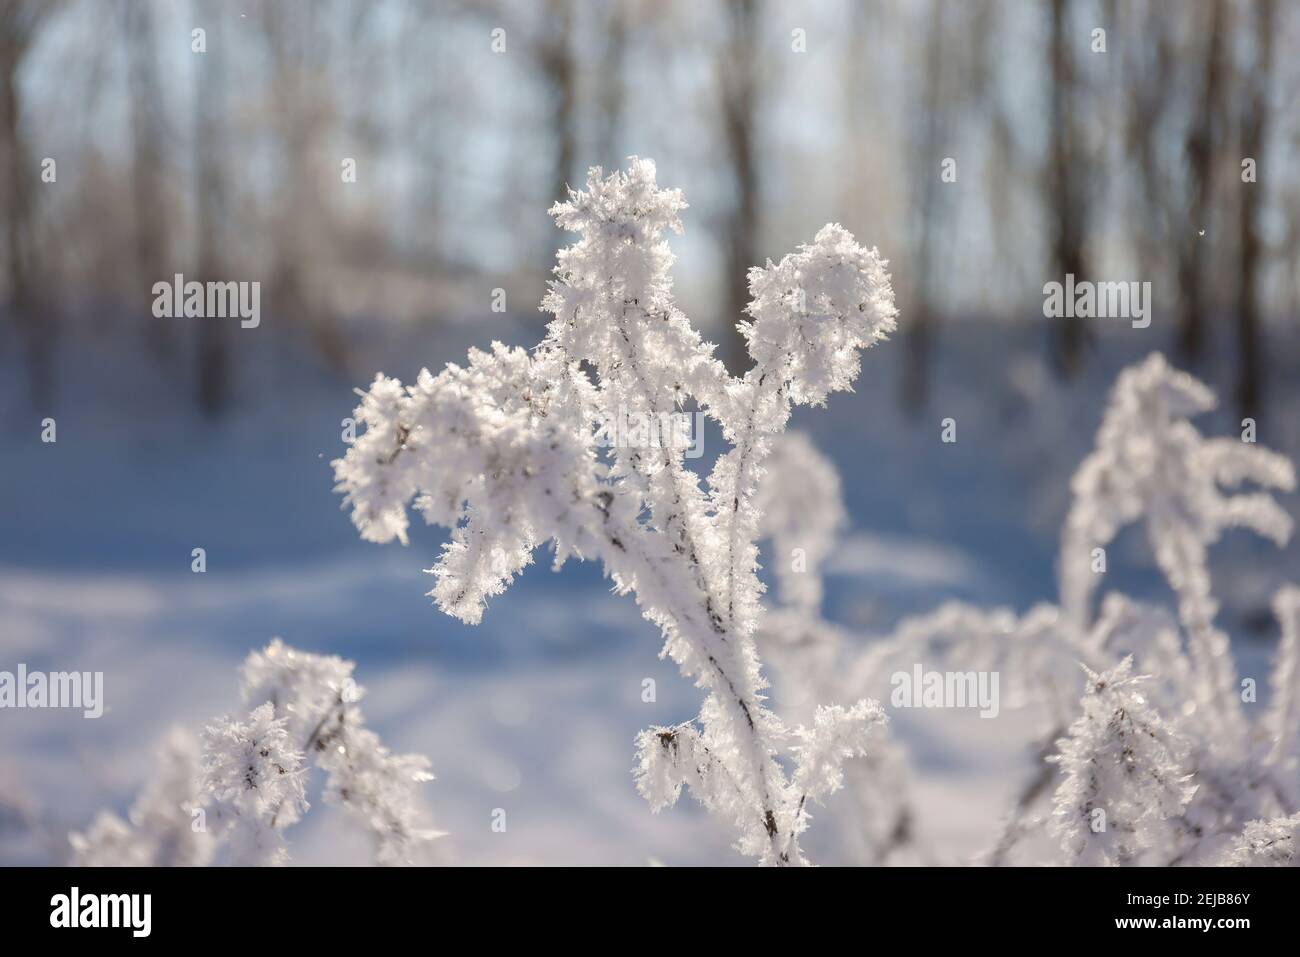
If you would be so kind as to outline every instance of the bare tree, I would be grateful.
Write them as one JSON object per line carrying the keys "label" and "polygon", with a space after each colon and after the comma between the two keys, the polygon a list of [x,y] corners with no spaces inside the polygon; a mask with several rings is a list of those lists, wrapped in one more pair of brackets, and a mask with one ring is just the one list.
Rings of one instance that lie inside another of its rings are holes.
{"label": "bare tree", "polygon": [[0,181],[6,185],[0,196],[4,220],[5,256],[10,311],[26,346],[30,399],[37,407],[51,400],[53,393],[53,350],[57,330],[53,310],[40,306],[40,282],[33,274],[33,184],[36,179],[29,147],[22,127],[22,104],[18,81],[20,69],[43,23],[58,5],[44,0],[8,0],[0,6]]}
{"label": "bare tree", "polygon": [[919,215],[909,217],[912,250],[902,386],[904,408],[915,414],[923,408],[928,390],[931,357],[944,307],[940,296],[948,277],[937,267],[943,252],[941,241],[947,231],[945,217],[953,217],[962,204],[941,202],[958,180],[946,180],[944,161],[949,151],[970,153],[970,142],[978,136],[989,151],[989,169],[979,180],[996,236],[1001,239],[1015,230],[1008,202],[1009,188],[1022,178],[1017,174],[1023,161],[1016,146],[1005,105],[997,87],[997,69],[1003,56],[995,37],[1001,10],[996,0],[932,0],[927,8],[920,54],[917,93],[909,102],[909,166],[919,181]]}
{"label": "bare tree", "polygon": [[[577,103],[578,67],[574,47],[574,24],[572,0],[548,0],[545,11],[540,18],[542,26],[538,47],[537,62],[550,99],[550,131],[553,142],[550,201],[559,202],[567,196],[568,180],[577,157],[577,142],[578,136]],[[552,253],[548,236],[546,254],[549,261]]]}
{"label": "bare tree", "polygon": [[[325,253],[323,245],[336,231],[330,220],[330,205],[322,187],[329,173],[318,160],[320,145],[338,116],[330,101],[329,36],[321,23],[333,10],[328,4],[281,1],[262,6],[260,20],[271,63],[270,115],[274,118],[274,137],[281,149],[283,186],[281,201],[271,218],[276,251],[271,290],[278,314],[306,326],[313,343],[333,369],[342,369],[346,363],[346,351],[331,305],[313,292],[310,274],[314,263]],[[355,37],[357,22],[349,24]]]}
{"label": "bare tree", "polygon": [[1178,349],[1186,360],[1196,360],[1204,349],[1206,305],[1201,284],[1204,270],[1202,243],[1198,241],[1211,212],[1213,158],[1222,134],[1224,102],[1223,96],[1228,14],[1225,0],[1210,0],[1208,29],[1203,57],[1199,102],[1184,145],[1187,164],[1187,221],[1179,248],[1177,272],[1181,301],[1181,319],[1178,336]]}
{"label": "bare tree", "polygon": [[[138,301],[145,302],[153,283],[169,274],[166,260],[172,243],[169,211],[162,188],[165,175],[165,118],[156,60],[153,12],[150,5],[133,0],[123,0],[121,7],[121,24],[126,52],[130,105],[131,151],[131,194],[134,213],[134,248],[137,268],[136,281],[140,294]],[[165,325],[146,321],[146,341],[160,353],[166,354],[169,342]]]}
{"label": "bare tree", "polygon": [[[1266,188],[1264,183],[1243,181],[1239,208],[1239,271],[1237,293],[1237,323],[1238,371],[1235,392],[1237,407],[1241,416],[1257,416],[1264,385],[1259,352],[1259,297],[1257,279],[1261,250],[1258,224],[1262,190]],[[1252,8],[1255,24],[1255,67],[1244,76],[1244,93],[1241,111],[1241,144],[1243,157],[1252,158],[1258,167],[1265,140],[1273,56],[1273,36],[1276,23],[1275,0],[1259,0]]]}
{"label": "bare tree", "polygon": [[624,159],[617,151],[625,99],[624,63],[629,42],[629,33],[634,14],[631,8],[631,0],[611,0],[606,7],[604,25],[604,44],[600,68],[600,82],[598,86],[596,110],[597,116],[596,155],[607,168],[618,168]]}
{"label": "bare tree", "polygon": [[[1053,224],[1051,259],[1059,275],[1073,274],[1079,280],[1086,278],[1088,271],[1086,256],[1088,159],[1083,155],[1083,138],[1077,115],[1077,70],[1070,44],[1070,0],[1052,0],[1050,15],[1050,145],[1048,174],[1046,179]],[[1067,377],[1074,377],[1081,367],[1084,349],[1090,338],[1085,324],[1077,320],[1065,320],[1053,325],[1052,353],[1058,370]]]}
{"label": "bare tree", "polygon": [[936,317],[930,293],[937,229],[936,223],[940,182],[939,157],[939,135],[945,119],[944,62],[944,22],[945,0],[931,0],[924,56],[924,93],[917,116],[921,132],[914,145],[915,159],[912,168],[918,171],[921,185],[920,215],[916,218],[915,261],[912,273],[912,292],[910,316],[905,337],[905,364],[903,378],[903,401],[908,410],[918,411],[924,403],[933,326]]}
{"label": "bare tree", "polygon": [[[582,65],[576,35],[575,0],[545,0],[519,28],[523,38],[521,46],[527,53],[545,103],[547,144],[550,162],[546,174],[546,199],[548,203],[564,200],[579,157],[580,126],[583,114],[579,97]],[[515,10],[503,0],[480,0],[463,5],[465,15],[486,19],[495,26],[503,22],[516,22]],[[537,247],[540,259],[548,271],[553,262],[553,242],[549,229],[540,235],[541,245]]]}
{"label": "bare tree", "polygon": [[745,353],[742,340],[734,328],[749,301],[747,274],[749,267],[759,265],[759,242],[761,195],[756,127],[759,104],[759,49],[760,9],[758,0],[732,0],[724,4],[725,31],[716,65],[718,106],[726,158],[732,175],[732,194],[725,206],[722,218],[722,236],[725,253],[726,290],[723,299],[723,328],[727,330],[722,352],[729,365],[736,366],[744,362]]}
{"label": "bare tree", "polygon": [[[196,81],[194,142],[197,198],[196,213],[198,280],[204,282],[223,279],[223,240],[225,233],[223,218],[227,212],[221,128],[225,109],[226,62],[220,8],[200,1],[195,5],[195,19],[206,31],[206,52],[199,57]],[[214,418],[223,412],[229,400],[230,384],[229,348],[224,331],[226,324],[210,319],[199,320],[196,365],[196,397],[199,410]]]}
{"label": "bare tree", "polygon": [[1134,233],[1138,259],[1143,276],[1153,276],[1166,258],[1174,203],[1160,156],[1162,124],[1173,100],[1168,91],[1175,83],[1176,55],[1170,34],[1168,18],[1157,3],[1149,3],[1140,10],[1130,4],[1116,6],[1125,19],[1120,25],[1126,36],[1143,38],[1143,42],[1132,42],[1124,44],[1123,81],[1127,102],[1124,133],[1124,149],[1137,171],[1137,186],[1125,200],[1134,209],[1138,210],[1147,227]]}

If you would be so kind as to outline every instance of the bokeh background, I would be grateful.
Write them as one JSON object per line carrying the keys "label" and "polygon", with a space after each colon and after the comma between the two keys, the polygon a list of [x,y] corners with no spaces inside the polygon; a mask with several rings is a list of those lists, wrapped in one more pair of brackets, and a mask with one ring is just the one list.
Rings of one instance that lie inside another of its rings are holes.
{"label": "bokeh background", "polygon": [[[1022,609],[1055,596],[1054,555],[1071,473],[1089,446],[1116,371],[1157,348],[1217,388],[1223,403],[1201,427],[1234,434],[1249,415],[1262,443],[1300,459],[1300,5],[1269,0],[790,0],[502,0],[0,0],[0,668],[104,670],[110,712],[95,722],[56,712],[0,712],[0,863],[62,860],[67,834],[104,805],[122,812],[148,771],[152,744],[173,721],[192,726],[237,706],[235,664],[276,633],[295,646],[354,657],[372,721],[395,746],[428,754],[439,777],[427,790],[444,861],[474,863],[740,863],[722,832],[692,805],[653,818],[631,787],[632,734],[695,714],[697,694],[659,659],[656,632],[589,567],[533,568],[472,630],[438,614],[423,595],[441,532],[418,529],[409,549],[359,543],[330,486],[353,390],[381,370],[406,378],[495,339],[528,346],[541,336],[540,300],[562,235],[545,211],[592,167],[647,155],[689,202],[675,273],[680,304],[738,371],[744,364],[732,327],[747,300],[744,273],[838,220],[889,259],[903,318],[894,340],[870,351],[857,392],[795,418],[841,469],[853,527],[831,563],[826,614],[869,641],[901,617],[953,597]],[[937,861],[959,863],[988,844],[1029,757],[972,715],[900,722],[919,769],[919,822]],[[1277,638],[1266,604],[1277,582],[1300,577],[1298,553],[1231,536],[1214,553],[1213,571],[1241,668],[1261,672]],[[1153,324],[1044,319],[1043,284],[1064,277],[1153,283]],[[260,281],[262,322],[154,318],[152,285],[179,272],[188,280]],[[1110,581],[1139,597],[1164,597],[1139,535],[1119,540]],[[327,815],[292,835],[300,862],[365,860]],[[837,860],[832,828],[808,842],[815,859]],[[958,442],[939,443],[942,418],[957,419]],[[495,807],[510,812],[507,834],[489,830]],[[657,702],[641,701],[642,678],[657,678]],[[207,550],[207,573],[190,572],[194,547]],[[57,421],[57,443],[41,442],[43,419]]]}

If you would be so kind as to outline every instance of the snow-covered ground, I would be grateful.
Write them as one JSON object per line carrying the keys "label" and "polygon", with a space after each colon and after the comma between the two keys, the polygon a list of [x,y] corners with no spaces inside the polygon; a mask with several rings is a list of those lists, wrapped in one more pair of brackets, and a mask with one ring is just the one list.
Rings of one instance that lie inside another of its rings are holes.
{"label": "snow-covered ground", "polygon": [[[699,696],[659,655],[658,633],[588,565],[550,573],[544,554],[473,629],[439,614],[424,595],[442,531],[415,528],[409,548],[361,543],[333,493],[329,460],[341,453],[340,422],[353,406],[350,390],[379,369],[407,378],[423,363],[435,369],[495,337],[523,345],[538,339],[540,322],[528,316],[516,322],[475,321],[430,331],[377,325],[349,330],[358,343],[352,380],[319,371],[287,344],[254,350],[241,340],[235,366],[248,387],[233,415],[216,426],[193,417],[185,396],[130,345],[107,339],[65,352],[60,400],[48,413],[27,406],[11,348],[0,359],[3,438],[0,481],[0,669],[104,671],[107,707],[98,721],[55,710],[0,712],[0,800],[25,801],[42,829],[34,835],[11,813],[0,812],[0,863],[58,860],[67,830],[84,826],[100,806],[124,811],[146,773],[153,744],[174,722],[194,727],[238,706],[236,667],[246,653],[278,634],[295,647],[354,658],[370,723],[393,748],[428,754],[438,779],[425,787],[431,821],[449,834],[433,856],[439,862],[567,864],[741,864],[728,835],[689,800],[654,816],[632,787],[632,736],[645,726],[694,716]],[[1066,479],[1090,444],[1114,372],[1160,344],[1159,335],[1114,337],[1075,387],[1058,387],[1039,360],[1041,327],[970,324],[943,337],[928,408],[911,418],[895,403],[902,348],[888,343],[867,353],[857,391],[794,419],[840,467],[853,528],[830,561],[826,616],[870,640],[906,613],[930,610],[947,597],[1020,609],[1054,597],[1055,535],[1068,502]],[[988,845],[1029,764],[1020,714],[982,721],[973,711],[894,716],[916,769],[918,831],[938,862],[963,863]],[[1277,637],[1265,607],[1276,583],[1300,579],[1300,545],[1280,552],[1242,534],[1214,550],[1212,567],[1241,671],[1260,676]],[[1293,343],[1283,340],[1271,352],[1279,398],[1259,440],[1300,460],[1300,391]],[[329,808],[289,833],[297,863],[365,862],[367,845]],[[1165,597],[1137,533],[1119,540],[1107,583],[1137,596]],[[843,845],[827,822],[846,810],[839,794],[819,813],[805,845],[813,861],[835,863]],[[43,416],[57,418],[58,442],[40,443]],[[957,443],[938,441],[944,417],[957,419]],[[1236,432],[1226,409],[1203,431]],[[191,548],[206,549],[207,573],[191,572]],[[643,679],[656,679],[656,701],[642,702]],[[497,808],[508,814],[504,834],[490,828]],[[1201,373],[1223,391],[1214,367]],[[1298,516],[1296,495],[1282,501]]]}

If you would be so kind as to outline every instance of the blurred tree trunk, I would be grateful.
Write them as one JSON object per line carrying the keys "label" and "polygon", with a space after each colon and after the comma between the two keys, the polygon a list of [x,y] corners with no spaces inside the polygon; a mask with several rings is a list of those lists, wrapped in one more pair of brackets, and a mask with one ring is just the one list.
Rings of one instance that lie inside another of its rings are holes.
{"label": "blurred tree trunk", "polygon": [[45,17],[56,5],[38,0],[8,0],[0,6],[0,180],[4,185],[0,192],[5,240],[5,264],[7,275],[9,306],[26,349],[29,392],[33,407],[44,407],[53,397],[53,351],[57,326],[53,310],[40,308],[36,300],[38,284],[32,275],[32,201],[38,180],[22,129],[21,118],[22,109],[18,81],[19,70]]}
{"label": "blurred tree trunk", "polygon": [[1127,34],[1143,36],[1144,43],[1126,44],[1123,83],[1128,99],[1125,133],[1126,152],[1135,158],[1141,181],[1129,201],[1149,225],[1135,234],[1142,277],[1155,277],[1168,254],[1172,212],[1181,217],[1181,210],[1174,210],[1167,178],[1159,160],[1159,130],[1173,100],[1168,93],[1173,80],[1175,57],[1168,13],[1157,4],[1148,4],[1140,14],[1131,6],[1121,6],[1126,18],[1120,26]]}
{"label": "blurred tree trunk", "polygon": [[936,221],[940,180],[939,136],[944,116],[943,91],[944,45],[943,40],[945,0],[931,0],[930,21],[926,38],[924,94],[919,117],[923,128],[913,165],[920,178],[921,202],[913,279],[912,313],[905,327],[905,363],[903,377],[903,399],[905,408],[914,413],[919,412],[925,401],[935,315],[930,292],[937,225]]}
{"label": "blurred tree trunk", "polygon": [[733,372],[741,372],[747,364],[746,345],[734,326],[742,319],[749,300],[747,273],[750,267],[759,265],[760,187],[757,163],[756,119],[760,57],[758,48],[759,12],[757,0],[733,0],[726,4],[726,35],[718,64],[719,106],[726,157],[732,174],[733,194],[722,218],[722,232],[725,255],[725,294],[723,298],[722,357]]}
{"label": "blurred tree trunk", "polygon": [[1227,9],[1224,0],[1211,0],[1209,30],[1206,41],[1199,108],[1189,129],[1185,145],[1187,161],[1188,193],[1191,199],[1185,234],[1179,247],[1178,276],[1181,300],[1181,320],[1178,332],[1178,350],[1185,360],[1194,361],[1202,355],[1205,337],[1205,307],[1202,280],[1203,264],[1201,231],[1207,228],[1213,185],[1213,159],[1222,124],[1223,83]]}
{"label": "blurred tree trunk", "polygon": [[134,239],[139,297],[131,297],[144,304],[146,342],[157,355],[164,356],[170,352],[170,327],[153,319],[148,308],[151,298],[149,292],[156,281],[171,279],[168,258],[171,231],[167,206],[164,195],[164,117],[155,54],[155,38],[151,6],[136,0],[122,0],[122,26],[128,61],[128,83],[130,92],[132,150],[131,181],[134,212]]}
{"label": "blurred tree trunk", "polygon": [[318,28],[322,9],[314,4],[281,0],[262,7],[261,23],[271,62],[271,110],[276,136],[283,154],[281,201],[272,216],[276,250],[271,286],[277,316],[287,317],[307,330],[311,342],[332,370],[344,370],[348,353],[331,305],[312,293],[310,267],[330,254],[326,239],[335,233],[322,183],[339,182],[337,168],[322,168],[317,159],[319,144],[334,115],[328,96],[328,64],[331,51],[326,32]]}
{"label": "blurred tree trunk", "polygon": [[869,94],[873,80],[872,39],[880,34],[883,18],[880,8],[859,4],[849,4],[846,28],[845,60],[839,68],[844,80],[844,120],[848,174],[842,177],[840,185],[841,205],[849,211],[850,223],[859,232],[865,231],[861,224],[869,214],[871,193],[868,177],[864,175],[870,154],[869,122],[871,101]]}
{"label": "blurred tree trunk", "polygon": [[[1077,81],[1069,42],[1079,40],[1069,29],[1070,0],[1052,0],[1050,22],[1050,75],[1051,137],[1049,167],[1047,180],[1053,217],[1052,261],[1056,272],[1055,279],[1063,281],[1066,274],[1073,274],[1078,282],[1088,277],[1085,245],[1087,232],[1086,189],[1087,161],[1079,154],[1083,147],[1081,134],[1074,117],[1074,89]],[[1058,371],[1067,378],[1074,378],[1081,369],[1084,350],[1091,338],[1085,319],[1056,319],[1051,329],[1053,358]]]}
{"label": "blurred tree trunk", "polygon": [[[218,6],[200,3],[195,10],[195,22],[206,30],[207,53],[198,54],[195,101],[195,158],[197,185],[197,207],[196,211],[198,282],[224,281],[222,247],[224,232],[222,219],[226,211],[221,128],[224,106],[225,82],[225,53],[222,41],[221,16]],[[197,319],[196,399],[200,411],[210,417],[220,416],[229,402],[229,360],[225,329],[228,323],[213,317]]]}
{"label": "blurred tree trunk", "polygon": [[627,7],[629,0],[611,0],[607,9],[605,25],[605,43],[600,70],[601,80],[598,89],[598,126],[596,151],[600,162],[608,169],[620,169],[623,158],[618,152],[621,126],[626,95],[624,70],[631,13]]}
{"label": "blurred tree trunk", "polygon": [[1265,137],[1272,70],[1273,35],[1275,25],[1275,0],[1260,0],[1252,6],[1255,23],[1255,68],[1245,76],[1246,93],[1242,111],[1242,155],[1255,160],[1257,182],[1241,184],[1242,192],[1239,207],[1239,272],[1237,316],[1238,371],[1235,397],[1240,416],[1258,418],[1264,385],[1259,352],[1259,304],[1257,278],[1261,249],[1258,227],[1261,192],[1266,187],[1258,178]]}
{"label": "blurred tree trunk", "polygon": [[[577,87],[578,71],[572,35],[574,26],[571,0],[549,0],[543,19],[545,24],[544,37],[540,47],[540,68],[551,96],[550,126],[553,143],[550,202],[566,200],[570,173],[576,161],[577,151]],[[546,255],[549,262],[553,256],[552,242],[548,234]]]}

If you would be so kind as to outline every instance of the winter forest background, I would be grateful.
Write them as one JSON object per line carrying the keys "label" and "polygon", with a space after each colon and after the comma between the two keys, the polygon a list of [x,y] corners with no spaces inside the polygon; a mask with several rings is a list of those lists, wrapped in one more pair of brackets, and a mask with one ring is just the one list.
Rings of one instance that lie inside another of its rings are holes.
{"label": "winter forest background", "polygon": [[[473,628],[435,610],[424,593],[446,531],[412,522],[409,548],[361,541],[333,489],[345,420],[377,370],[409,382],[494,341],[532,348],[550,318],[538,311],[558,248],[575,241],[546,214],[597,165],[618,171],[632,154],[655,159],[658,187],[684,191],[683,236],[670,236],[677,303],[736,375],[749,366],[736,324],[750,298],[745,269],[778,259],[836,221],[888,261],[899,317],[890,339],[865,352],[854,391],[793,413],[792,484],[767,505],[801,514],[840,493],[846,512],[824,559],[820,619],[863,655],[908,619],[955,601],[1022,614],[1058,596],[1058,558],[1074,472],[1090,451],[1118,373],[1157,350],[1215,390],[1220,404],[1195,422],[1204,435],[1237,437],[1249,416],[1262,445],[1300,462],[1300,57],[1300,6],[1272,0],[1039,0],[456,2],[449,0],[0,0],[0,668],[104,671],[106,714],[0,710],[0,864],[65,862],[101,808],[123,816],[159,769],[157,742],[239,708],[239,664],[278,635],[293,648],[355,660],[368,723],[394,751],[427,755],[436,779],[418,788],[422,820],[448,835],[419,848],[419,862],[487,864],[741,864],[733,832],[692,801],[652,816],[631,775],[636,734],[695,716],[702,695],[658,654],[663,640],[627,597],[613,597],[597,563],[528,569]],[[966,710],[890,712],[890,733],[909,764],[904,847],[845,838],[865,829],[850,786],[816,809],[803,848],[818,863],[971,863],[1005,837],[1008,812],[1040,769],[1044,704],[1032,701],[987,721]],[[1300,548],[1234,530],[1209,551],[1209,568],[1238,674],[1258,679],[1263,710],[1280,633],[1270,602],[1281,585],[1300,581]],[[174,276],[261,282],[261,323],[154,317],[152,286]],[[1152,283],[1152,322],[1045,319],[1043,285],[1065,277]],[[1127,528],[1110,545],[1105,589],[1175,608],[1142,529]],[[295,863],[368,863],[372,849],[329,805],[289,831]],[[775,713],[806,705],[781,648],[770,655],[759,638]],[[703,431],[703,472],[729,447],[713,422]],[[763,544],[761,576],[778,595],[779,545]],[[1280,508],[1298,518],[1297,496],[1281,492]],[[44,419],[57,422],[57,442],[41,441]]]}

